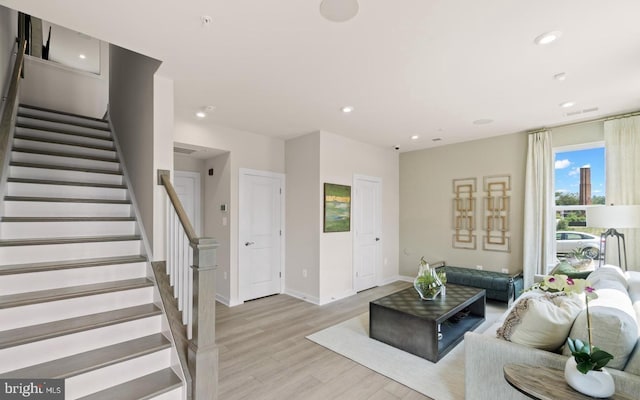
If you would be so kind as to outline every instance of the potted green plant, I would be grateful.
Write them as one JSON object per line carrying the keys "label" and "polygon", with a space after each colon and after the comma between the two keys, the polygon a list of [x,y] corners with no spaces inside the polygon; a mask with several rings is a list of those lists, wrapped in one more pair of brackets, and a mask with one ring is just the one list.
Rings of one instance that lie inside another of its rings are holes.
{"label": "potted green plant", "polygon": [[423,256],[422,256],[419,263],[419,271],[417,276],[414,280],[414,287],[423,300],[433,300],[442,292],[443,284],[438,275],[437,271],[433,268],[431,268]]}

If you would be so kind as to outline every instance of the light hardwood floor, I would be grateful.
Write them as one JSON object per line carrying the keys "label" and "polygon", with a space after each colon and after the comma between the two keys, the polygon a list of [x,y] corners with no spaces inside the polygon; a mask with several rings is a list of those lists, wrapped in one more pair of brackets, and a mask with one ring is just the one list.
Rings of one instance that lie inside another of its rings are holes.
{"label": "light hardwood floor", "polygon": [[368,311],[370,301],[410,286],[407,282],[396,282],[385,286],[374,288],[324,306],[317,306],[286,295],[278,295],[252,301],[230,308],[217,303],[217,341],[220,351],[219,400],[260,399],[282,400],[287,399],[322,400],[338,399],[349,400],[397,400],[431,399],[423,395],[306,339],[307,335]]}

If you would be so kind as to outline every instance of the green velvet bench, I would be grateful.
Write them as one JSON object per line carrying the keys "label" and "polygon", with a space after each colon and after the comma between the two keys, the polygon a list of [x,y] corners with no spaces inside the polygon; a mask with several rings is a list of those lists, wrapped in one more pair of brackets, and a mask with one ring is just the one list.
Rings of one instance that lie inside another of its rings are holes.
{"label": "green velvet bench", "polygon": [[514,274],[513,275],[491,271],[481,270],[450,266],[446,265],[439,268],[444,268],[446,272],[447,283],[451,283],[479,288],[486,290],[486,298],[506,302],[510,305],[516,298],[520,296],[524,289],[524,285],[522,273]]}

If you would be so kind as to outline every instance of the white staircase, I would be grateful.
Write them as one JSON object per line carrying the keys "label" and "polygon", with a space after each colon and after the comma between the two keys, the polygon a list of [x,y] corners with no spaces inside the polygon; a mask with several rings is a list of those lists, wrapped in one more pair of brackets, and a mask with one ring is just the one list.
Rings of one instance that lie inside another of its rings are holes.
{"label": "white staircase", "polygon": [[141,239],[108,123],[104,121],[23,105],[19,108],[11,156],[10,168],[0,226],[0,378],[65,378],[66,399],[184,399],[183,384],[172,369],[171,344],[162,333],[162,312],[154,302],[154,284],[147,276],[149,271]]}

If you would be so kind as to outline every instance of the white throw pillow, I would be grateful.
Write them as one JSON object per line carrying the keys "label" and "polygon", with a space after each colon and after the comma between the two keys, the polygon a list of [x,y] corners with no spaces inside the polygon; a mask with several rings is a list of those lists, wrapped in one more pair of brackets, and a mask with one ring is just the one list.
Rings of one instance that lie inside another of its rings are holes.
{"label": "white throw pillow", "polygon": [[536,296],[528,297],[518,301],[506,318],[503,325],[497,331],[497,336],[506,340],[531,347],[551,351],[557,351],[565,342],[576,317],[584,307],[583,296],[575,295],[567,295],[563,293],[546,293]]}
{"label": "white throw pillow", "polygon": [[[593,345],[613,355],[614,359],[607,363],[607,367],[623,370],[638,340],[639,333],[635,310],[627,294],[615,289],[599,289],[595,291],[599,298],[589,301],[589,312],[591,319]],[[586,308],[577,317],[569,335],[572,338],[588,341]],[[569,349],[565,347],[563,351],[564,355],[570,355]]]}
{"label": "white throw pillow", "polygon": [[618,286],[622,287],[625,292],[628,290],[628,283],[627,278],[621,268],[613,265],[604,265],[598,268],[588,276],[588,280],[592,286],[597,290],[599,289],[610,288],[619,289]]}

